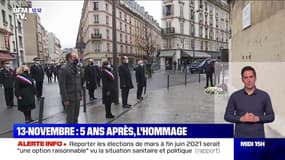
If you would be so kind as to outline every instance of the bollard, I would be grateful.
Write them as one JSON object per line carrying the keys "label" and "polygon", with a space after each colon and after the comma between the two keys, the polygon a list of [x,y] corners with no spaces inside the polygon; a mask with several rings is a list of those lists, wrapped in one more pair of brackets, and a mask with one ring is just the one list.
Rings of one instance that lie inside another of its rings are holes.
{"label": "bollard", "polygon": [[82,90],[83,94],[83,107],[85,113],[86,111],[86,89],[84,85],[82,88],[83,92]]}
{"label": "bollard", "polygon": [[167,80],[167,87],[169,90],[169,75],[168,73]]}
{"label": "bollard", "polygon": [[186,69],[185,76],[185,87],[187,83],[187,71]]}
{"label": "bollard", "polygon": [[39,115],[39,119],[38,123],[41,124],[42,124],[43,119],[43,115],[44,103],[44,99],[46,98],[42,97],[40,98],[40,102]]}
{"label": "bollard", "polygon": [[200,71],[199,73],[199,79],[198,80],[200,84]]}

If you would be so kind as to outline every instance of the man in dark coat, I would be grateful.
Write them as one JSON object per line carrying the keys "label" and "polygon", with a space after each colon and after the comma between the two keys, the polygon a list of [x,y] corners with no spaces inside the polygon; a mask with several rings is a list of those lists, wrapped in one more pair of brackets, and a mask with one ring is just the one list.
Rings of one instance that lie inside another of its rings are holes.
{"label": "man in dark coat", "polygon": [[78,123],[78,119],[80,107],[80,102],[82,98],[82,94],[81,92],[82,88],[81,85],[79,69],[77,63],[78,65],[78,58],[77,54],[73,53],[68,53],[66,56],[67,63],[66,63],[60,68],[59,73],[59,79],[60,93],[66,109],[66,115],[67,113],[66,119],[66,123],[70,124],[74,124]]}
{"label": "man in dark coat", "polygon": [[10,108],[14,106],[14,95],[13,91],[14,87],[15,73],[10,67],[10,66],[9,62],[3,62],[2,67],[0,70],[0,84],[3,84],[4,88],[4,92],[6,104],[8,108]]}
{"label": "man in dark coat", "polygon": [[40,97],[41,99],[43,86],[44,74],[44,70],[42,66],[40,65],[39,60],[41,60],[38,57],[34,58],[34,60],[35,63],[31,66],[30,73],[33,79],[35,80],[36,84],[36,92],[38,100]]}
{"label": "man in dark coat", "polygon": [[123,108],[129,108],[132,106],[126,102],[128,102],[128,100],[129,90],[133,88],[133,82],[132,84],[131,74],[128,65],[128,58],[127,56],[123,56],[122,59],[122,63],[119,67],[118,69],[119,73],[120,81],[120,85],[122,98],[122,102]]}
{"label": "man in dark coat", "polygon": [[111,105],[114,101],[115,90],[114,85],[114,76],[112,72],[111,66],[107,64],[109,63],[105,61],[104,63],[103,61],[102,72],[102,88],[103,104],[105,104],[106,118],[114,118],[114,117],[111,112]]}
{"label": "man in dark coat", "polygon": [[143,99],[142,95],[143,89],[143,87],[146,87],[146,80],[145,73],[143,65],[143,61],[141,60],[139,60],[138,63],[138,65],[135,70],[135,73],[137,85],[137,98],[138,100],[142,100]]}
{"label": "man in dark coat", "polygon": [[97,64],[95,64],[95,68],[97,75],[96,74],[97,79],[96,77],[96,82],[98,87],[101,87],[100,80],[101,82],[102,73],[99,65]]}
{"label": "man in dark coat", "polygon": [[97,87],[96,82],[97,77],[97,73],[92,59],[90,59],[88,60],[88,64],[85,68],[84,73],[84,77],[86,84],[86,89],[87,87],[89,94],[89,98],[91,100],[89,101],[97,99],[94,96],[94,92]]}
{"label": "man in dark coat", "polygon": [[205,63],[207,63],[206,66],[206,84],[205,88],[208,88],[209,84],[209,80],[210,82],[211,87],[215,86],[213,84],[213,76],[215,68],[214,67],[214,63],[216,62],[209,60]]}

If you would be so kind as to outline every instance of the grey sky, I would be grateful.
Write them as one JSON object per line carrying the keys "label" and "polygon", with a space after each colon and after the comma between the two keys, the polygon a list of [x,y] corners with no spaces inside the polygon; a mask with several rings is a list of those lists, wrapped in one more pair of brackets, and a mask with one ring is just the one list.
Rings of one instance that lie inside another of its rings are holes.
{"label": "grey sky", "polygon": [[[75,46],[77,33],[81,16],[82,7],[84,2],[79,0],[78,1],[72,0],[74,1],[55,1],[57,0],[49,1],[43,1],[33,0],[33,7],[38,8],[42,8],[42,13],[38,13],[41,19],[41,22],[45,28],[49,32],[53,32],[59,39],[63,48],[70,48]],[[160,23],[161,13],[161,1],[157,0],[138,0],[138,4],[145,7],[145,10],[151,15]]]}

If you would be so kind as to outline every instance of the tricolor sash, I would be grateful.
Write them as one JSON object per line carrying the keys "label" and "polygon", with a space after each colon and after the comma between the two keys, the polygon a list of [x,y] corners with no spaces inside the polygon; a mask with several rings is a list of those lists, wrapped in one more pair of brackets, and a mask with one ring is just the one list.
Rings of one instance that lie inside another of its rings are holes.
{"label": "tricolor sash", "polygon": [[106,69],[102,70],[107,73],[108,77],[109,75],[114,81],[114,76],[112,72],[111,72]]}
{"label": "tricolor sash", "polygon": [[29,85],[33,86],[33,85],[32,81],[25,77],[21,75],[17,75],[16,78],[17,78],[23,82]]}

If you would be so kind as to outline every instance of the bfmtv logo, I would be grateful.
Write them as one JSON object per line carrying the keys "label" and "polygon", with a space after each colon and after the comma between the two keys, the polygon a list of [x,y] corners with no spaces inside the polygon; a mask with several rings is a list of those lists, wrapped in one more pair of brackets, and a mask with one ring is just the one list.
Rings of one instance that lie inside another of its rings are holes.
{"label": "bfmtv logo", "polygon": [[15,14],[16,18],[23,20],[26,20],[27,19],[26,14],[27,13],[40,13],[42,12],[42,8],[13,8],[13,13]]}

